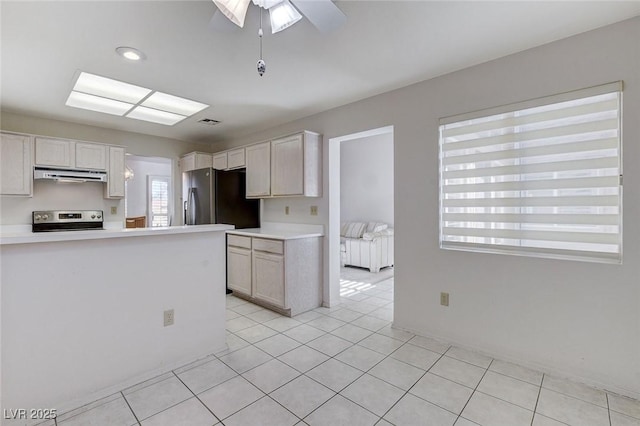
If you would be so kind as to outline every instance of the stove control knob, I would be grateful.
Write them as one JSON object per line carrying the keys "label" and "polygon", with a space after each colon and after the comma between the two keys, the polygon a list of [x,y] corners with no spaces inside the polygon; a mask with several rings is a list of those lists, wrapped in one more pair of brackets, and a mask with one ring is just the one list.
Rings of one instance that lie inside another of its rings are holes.
{"label": "stove control knob", "polygon": [[49,216],[46,214],[42,216],[42,219],[46,221],[47,219],[48,221]]}
{"label": "stove control knob", "polygon": [[35,215],[35,220],[38,221],[41,219],[41,215]]}
{"label": "stove control knob", "polygon": [[99,214],[96,216],[98,219],[101,219],[102,216]]}
{"label": "stove control knob", "polygon": [[95,213],[94,215],[93,213],[91,216],[92,219],[95,219],[96,217]]}

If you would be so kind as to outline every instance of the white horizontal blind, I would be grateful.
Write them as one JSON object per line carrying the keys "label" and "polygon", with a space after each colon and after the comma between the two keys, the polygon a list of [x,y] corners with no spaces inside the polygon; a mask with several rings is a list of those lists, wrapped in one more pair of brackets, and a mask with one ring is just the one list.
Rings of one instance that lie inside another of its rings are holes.
{"label": "white horizontal blind", "polygon": [[621,96],[622,84],[620,82],[495,109],[440,120],[440,243],[442,248],[506,253],[612,262],[621,262],[621,215]]}
{"label": "white horizontal blind", "polygon": [[163,176],[149,176],[148,186],[149,192],[149,201],[150,225],[152,227],[164,227],[169,226],[169,190],[170,178]]}

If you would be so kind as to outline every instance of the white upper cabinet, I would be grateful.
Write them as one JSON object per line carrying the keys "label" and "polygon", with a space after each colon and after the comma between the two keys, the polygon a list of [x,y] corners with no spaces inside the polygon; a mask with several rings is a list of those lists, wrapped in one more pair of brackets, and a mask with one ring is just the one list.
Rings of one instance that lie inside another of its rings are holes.
{"label": "white upper cabinet", "polygon": [[271,194],[274,196],[291,196],[304,194],[304,157],[303,134],[295,135],[271,141]]}
{"label": "white upper cabinet", "polygon": [[108,149],[109,156],[108,167],[108,180],[105,189],[105,198],[123,198],[125,195],[125,148],[116,146],[109,146]]}
{"label": "white upper cabinet", "polygon": [[282,138],[276,139],[271,142],[271,196],[298,196],[317,197],[322,195],[321,164],[321,140],[320,135],[310,132],[305,132]]}
{"label": "white upper cabinet", "polygon": [[85,169],[106,170],[107,168],[107,148],[105,145],[92,143],[76,142],[75,145],[75,156],[76,158],[75,167]]}
{"label": "white upper cabinet", "polygon": [[322,156],[321,135],[308,131],[304,131],[299,133],[265,142],[229,150],[213,155],[214,169],[229,170],[246,167],[246,198],[296,197],[318,197],[322,195]]}
{"label": "white upper cabinet", "polygon": [[246,198],[260,198],[269,197],[271,188],[270,180],[271,174],[271,162],[270,158],[271,152],[271,142],[266,142],[249,146],[245,148],[246,156]]}
{"label": "white upper cabinet", "polygon": [[107,145],[98,143],[92,143],[53,138],[35,137],[35,165],[40,166],[67,168],[74,168],[107,171]]}
{"label": "white upper cabinet", "polygon": [[0,191],[0,195],[11,195],[32,196],[32,191],[33,179],[32,138],[27,135],[22,135],[6,133],[0,133],[0,182],[1,186]]}
{"label": "white upper cabinet", "polygon": [[69,168],[74,167],[75,163],[75,143],[69,140],[48,138],[36,137],[35,140],[35,164],[41,166],[45,166]]}
{"label": "white upper cabinet", "polygon": [[245,157],[245,147],[237,149],[231,150],[227,152],[228,161],[227,168],[232,169],[241,168],[246,166]]}
{"label": "white upper cabinet", "polygon": [[195,152],[191,152],[181,157],[180,162],[180,168],[182,172],[185,172],[204,168],[213,167],[212,155],[207,153]]}
{"label": "white upper cabinet", "polygon": [[222,153],[213,155],[212,160],[213,168],[217,170],[223,170],[227,169],[227,165],[228,161],[226,152]]}

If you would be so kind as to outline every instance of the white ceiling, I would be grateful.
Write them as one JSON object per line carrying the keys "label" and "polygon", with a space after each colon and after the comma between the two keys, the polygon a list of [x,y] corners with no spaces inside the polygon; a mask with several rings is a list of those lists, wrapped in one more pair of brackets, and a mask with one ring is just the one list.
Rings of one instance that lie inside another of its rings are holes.
{"label": "white ceiling", "polygon": [[[335,1],[336,5],[348,16],[346,25],[329,34],[322,34],[305,19],[275,36],[265,31],[264,52],[268,72],[261,78],[255,69],[259,53],[257,33],[259,9],[251,5],[244,29],[225,31],[211,29],[210,21],[217,7],[210,1],[1,1],[1,108],[6,111],[197,142],[212,142],[251,133],[338,106],[635,16],[640,15],[640,1],[496,2],[470,1]],[[209,108],[171,127],[67,107],[65,102],[77,71],[86,71],[209,104]],[[114,53],[117,46],[133,46],[146,53],[147,60],[140,63],[127,62]],[[214,118],[223,122],[213,127],[196,122],[203,118]]]}

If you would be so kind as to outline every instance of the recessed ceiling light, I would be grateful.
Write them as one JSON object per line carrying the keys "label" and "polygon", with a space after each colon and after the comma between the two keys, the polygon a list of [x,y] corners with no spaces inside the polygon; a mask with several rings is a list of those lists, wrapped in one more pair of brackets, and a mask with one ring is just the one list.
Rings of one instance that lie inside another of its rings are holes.
{"label": "recessed ceiling light", "polygon": [[68,106],[85,109],[115,115],[122,116],[134,106],[133,104],[118,101],[101,97],[78,92],[72,91],[65,104]]}
{"label": "recessed ceiling light", "polygon": [[154,109],[141,106],[137,106],[130,112],[126,115],[127,117],[166,125],[173,125],[186,118],[185,116],[176,114],[170,112],[162,111]]}
{"label": "recessed ceiling light", "polygon": [[160,92],[156,92],[143,101],[141,105],[152,108],[183,115],[190,116],[208,107],[208,105],[179,97]]}
{"label": "recessed ceiling light", "polygon": [[84,72],[81,73],[73,89],[75,92],[81,92],[102,97],[135,104],[139,102],[153,90],[115,80]]}
{"label": "recessed ceiling light", "polygon": [[131,61],[138,61],[146,59],[146,55],[141,51],[137,49],[130,47],[123,47],[125,46],[116,48],[116,52],[121,56]]}

